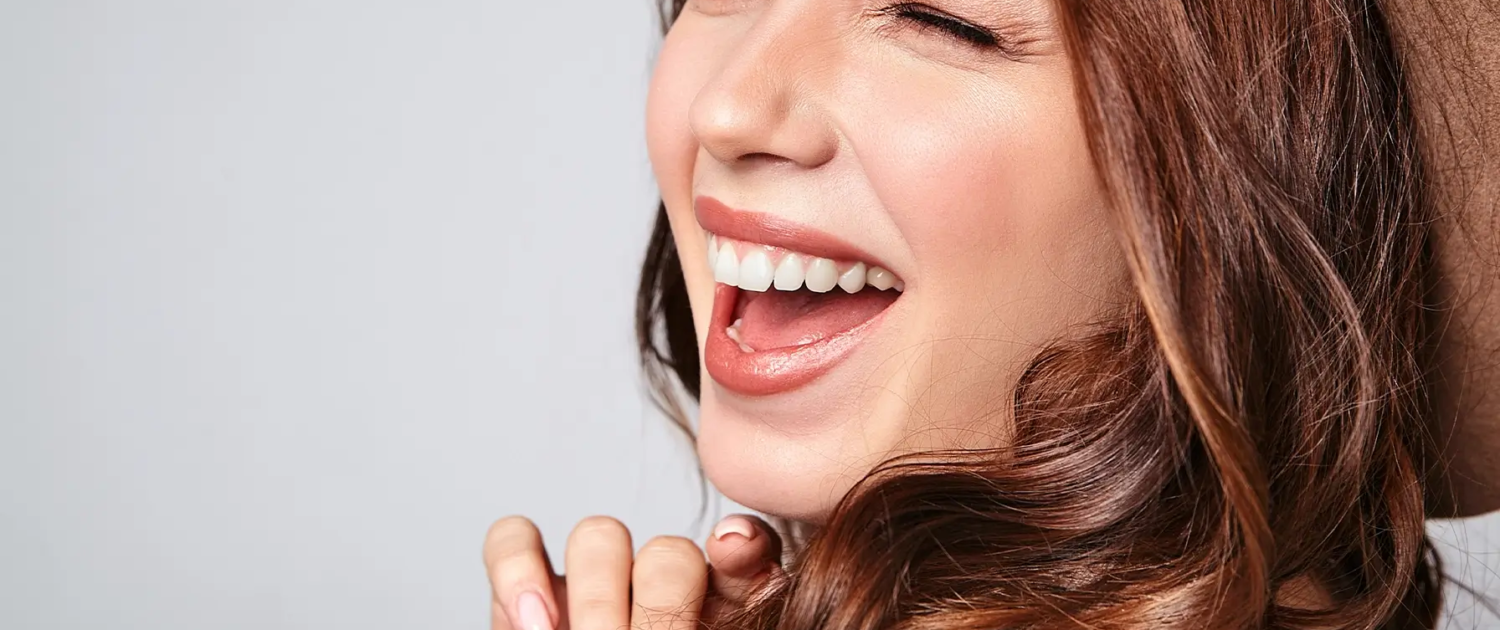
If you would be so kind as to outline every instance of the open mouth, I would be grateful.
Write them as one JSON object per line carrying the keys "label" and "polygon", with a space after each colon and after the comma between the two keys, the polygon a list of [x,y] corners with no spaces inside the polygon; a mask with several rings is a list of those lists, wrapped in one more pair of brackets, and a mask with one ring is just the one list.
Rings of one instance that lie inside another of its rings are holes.
{"label": "open mouth", "polygon": [[892,272],[865,260],[821,257],[772,245],[737,240],[709,233],[708,262],[717,282],[712,321],[705,349],[705,361],[710,375],[722,386],[744,395],[766,395],[791,390],[813,381],[848,355],[879,318],[904,293],[905,283]]}

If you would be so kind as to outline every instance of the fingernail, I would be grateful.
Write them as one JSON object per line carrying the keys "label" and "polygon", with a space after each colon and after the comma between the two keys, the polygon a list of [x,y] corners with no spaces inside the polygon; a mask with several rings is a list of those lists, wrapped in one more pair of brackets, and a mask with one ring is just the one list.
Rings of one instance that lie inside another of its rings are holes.
{"label": "fingernail", "polygon": [[518,596],[516,609],[519,630],[552,630],[553,626],[551,621],[550,614],[541,596],[535,592],[528,591]]}
{"label": "fingernail", "polygon": [[755,535],[755,527],[745,519],[733,517],[728,517],[717,524],[712,533],[714,540],[721,540],[726,536],[730,534],[737,534],[742,536],[747,539],[753,539]]}

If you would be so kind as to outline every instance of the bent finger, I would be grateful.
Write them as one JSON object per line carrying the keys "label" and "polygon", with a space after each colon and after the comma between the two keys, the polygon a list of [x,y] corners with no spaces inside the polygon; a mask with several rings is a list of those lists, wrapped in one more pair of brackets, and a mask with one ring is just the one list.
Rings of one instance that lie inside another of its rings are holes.
{"label": "bent finger", "polygon": [[[491,616],[491,630],[498,630],[522,630],[513,625],[507,612],[500,604],[492,589]],[[564,611],[568,610],[568,602],[566,582],[565,576],[554,575],[551,581],[553,594],[556,600],[557,610]],[[569,630],[567,615],[564,614],[554,630]]]}
{"label": "bent finger", "polygon": [[514,516],[501,519],[492,525],[486,536],[483,553],[492,593],[492,629],[497,630],[557,630],[562,610],[558,605],[553,586],[554,576],[547,558],[540,532],[529,519]]}
{"label": "bent finger", "polygon": [[628,624],[631,612],[630,596],[633,555],[632,541],[628,528],[613,518],[597,516],[582,520],[570,534],[565,554],[565,572],[569,579],[568,618],[571,630],[618,630]]}
{"label": "bent finger", "polygon": [[715,596],[734,603],[742,603],[778,569],[782,550],[781,538],[770,525],[760,518],[750,515],[737,514],[726,517],[714,529],[705,546],[709,564],[709,584]]}
{"label": "bent finger", "polygon": [[632,571],[633,602],[630,626],[635,630],[696,630],[707,588],[707,565],[702,550],[690,540],[678,537],[662,536],[650,540],[637,553]]}

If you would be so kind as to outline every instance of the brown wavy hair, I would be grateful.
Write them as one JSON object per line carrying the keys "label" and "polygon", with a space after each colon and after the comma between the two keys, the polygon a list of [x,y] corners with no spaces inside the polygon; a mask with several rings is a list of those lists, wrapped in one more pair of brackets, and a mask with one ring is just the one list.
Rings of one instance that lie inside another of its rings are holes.
{"label": "brown wavy hair", "polygon": [[[744,630],[973,630],[1001,628],[1434,628],[1443,579],[1424,530],[1425,473],[1433,460],[1430,430],[1434,334],[1430,203],[1405,78],[1383,7],[1371,0],[1057,0],[1062,31],[1072,57],[1081,115],[1137,294],[1130,309],[1078,339],[1059,339],[1033,359],[1014,393],[1015,443],[1002,450],[941,452],[896,458],[880,466],[845,496],[825,523],[797,543],[784,575],[716,626]],[[637,332],[646,375],[660,404],[686,429],[687,419],[674,387],[697,399],[700,383],[698,355],[681,267],[662,206],[652,235],[638,295]],[[663,6],[668,23],[682,10],[683,0]]]}

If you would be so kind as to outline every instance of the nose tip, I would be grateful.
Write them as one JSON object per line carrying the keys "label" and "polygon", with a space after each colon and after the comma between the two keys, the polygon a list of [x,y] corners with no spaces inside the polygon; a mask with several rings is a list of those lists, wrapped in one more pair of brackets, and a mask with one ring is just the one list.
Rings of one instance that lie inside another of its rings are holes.
{"label": "nose tip", "polygon": [[719,90],[711,88],[701,93],[693,106],[692,126],[695,135],[703,148],[720,162],[733,163],[745,157],[755,155],[765,150],[764,143],[756,139],[768,134],[769,130],[764,128],[768,114],[752,111],[756,109],[766,109],[768,104],[764,102],[734,102]]}
{"label": "nose tip", "polygon": [[789,48],[772,40],[765,40],[756,47],[740,47],[725,66],[698,94],[690,108],[690,125],[701,146],[718,161],[728,164],[768,161],[788,162],[807,168],[814,168],[833,159],[837,151],[838,141],[825,109],[820,84],[809,77],[796,66],[796,62],[773,51]]}

